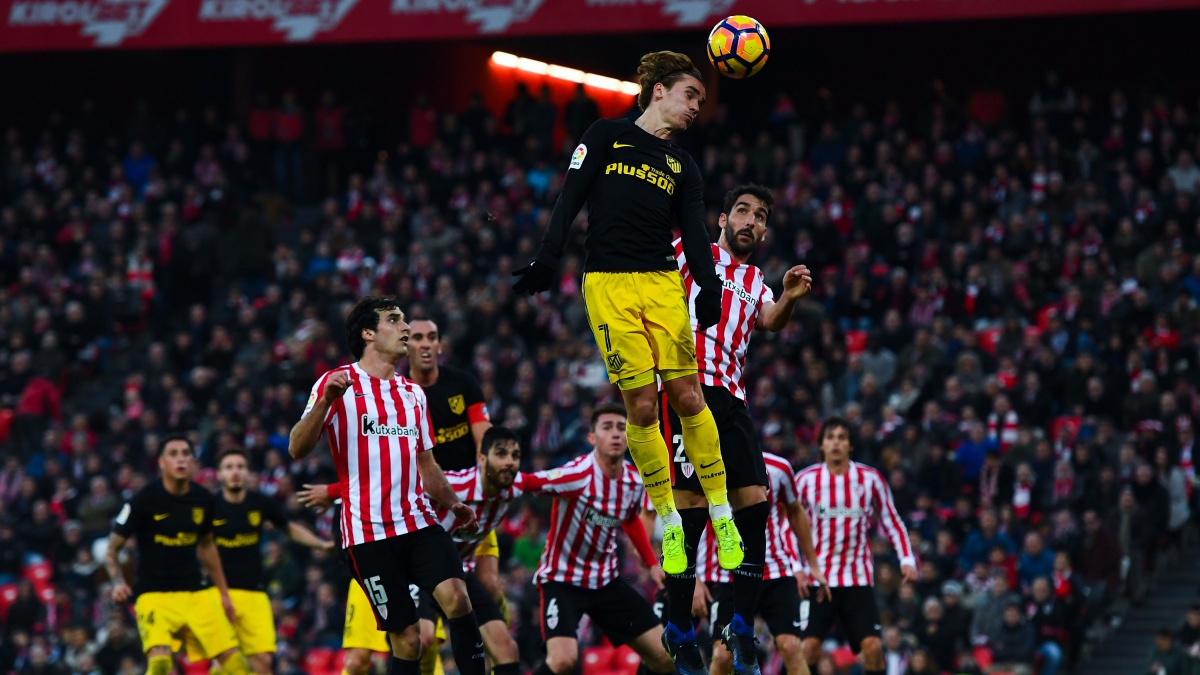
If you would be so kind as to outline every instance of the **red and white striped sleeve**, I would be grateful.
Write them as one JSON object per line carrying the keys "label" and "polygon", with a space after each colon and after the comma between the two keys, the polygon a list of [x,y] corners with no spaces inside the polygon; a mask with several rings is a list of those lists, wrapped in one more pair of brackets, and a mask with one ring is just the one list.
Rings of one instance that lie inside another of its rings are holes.
{"label": "red and white striped sleeve", "polygon": [[527,492],[537,494],[544,494],[557,497],[572,497],[580,495],[590,484],[592,477],[592,465],[576,461],[568,464],[563,467],[531,473],[522,473],[522,488]]}
{"label": "red and white striped sleeve", "polygon": [[871,478],[871,488],[874,492],[873,503],[877,505],[878,513],[883,530],[887,535],[899,559],[901,566],[910,565],[916,567],[916,560],[906,528],[896,509],[890,488],[880,473],[872,468],[869,474]]}
{"label": "red and white striped sleeve", "polygon": [[[327,379],[341,368],[328,371],[318,379],[311,389],[310,396],[301,417],[307,416],[313,409],[318,399],[324,395],[324,387]],[[330,405],[322,424],[323,427],[328,426],[333,422],[339,407],[337,403]]]}

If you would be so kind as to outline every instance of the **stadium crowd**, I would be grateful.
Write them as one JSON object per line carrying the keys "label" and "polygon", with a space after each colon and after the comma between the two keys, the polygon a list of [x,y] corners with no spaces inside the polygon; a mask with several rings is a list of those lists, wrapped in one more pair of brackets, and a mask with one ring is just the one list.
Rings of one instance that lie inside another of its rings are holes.
{"label": "stadium crowd", "polygon": [[[1026,98],[986,88],[954,96],[937,84],[920,100],[891,101],[878,110],[819,91],[804,110],[785,92],[757,125],[733,127],[725,102],[682,139],[703,169],[712,231],[725,190],[748,179],[770,186],[779,198],[757,263],[775,288],[789,265],[802,261],[817,273],[813,289],[785,331],[755,336],[748,358],[749,403],[765,448],[800,467],[816,462],[815,434],[823,417],[839,412],[856,426],[855,458],[884,470],[920,557],[920,582],[901,586],[894,562],[881,555],[877,585],[889,674],[981,671],[988,661],[1047,672],[1076,665],[1090,626],[1123,603],[1137,603],[1165,551],[1180,547],[1196,508],[1195,431],[1200,416],[1200,110],[1164,91],[1140,96],[1075,92],[1051,74]],[[331,516],[305,513],[293,496],[298,486],[334,480],[326,451],[290,464],[285,445],[315,377],[349,358],[341,333],[344,314],[361,294],[394,292],[410,315],[435,318],[443,334],[443,358],[467,367],[481,383],[493,421],[521,434],[528,468],[554,467],[584,452],[591,406],[616,398],[587,329],[579,289],[580,259],[568,259],[553,292],[526,299],[510,292],[511,271],[531,258],[558,191],[567,152],[597,113],[583,91],[563,111],[522,91],[499,120],[478,101],[454,115],[418,98],[404,140],[372,164],[360,165],[343,111],[331,94],[310,110],[291,93],[272,106],[263,98],[242,118],[210,106],[196,120],[183,110],[166,122],[145,109],[48,117],[47,127],[5,130],[0,171],[0,673],[138,673],[143,659],[131,617],[104,594],[103,541],[125,499],[154,477],[157,440],[172,431],[194,435],[209,488],[216,453],[235,444],[249,449],[259,488],[328,537]],[[263,546],[280,636],[280,672],[300,672],[307,647],[340,647],[347,573],[337,556],[290,545],[282,534]],[[515,635],[528,665],[542,652],[530,576],[543,546],[545,506],[531,502],[509,519],[501,539]],[[1199,611],[1182,633],[1185,647],[1198,642]],[[566,131],[561,145],[544,130],[556,118]],[[832,649],[818,673],[842,672]],[[586,220],[579,218],[570,250],[579,253]],[[1180,667],[1198,668],[1195,647]]]}

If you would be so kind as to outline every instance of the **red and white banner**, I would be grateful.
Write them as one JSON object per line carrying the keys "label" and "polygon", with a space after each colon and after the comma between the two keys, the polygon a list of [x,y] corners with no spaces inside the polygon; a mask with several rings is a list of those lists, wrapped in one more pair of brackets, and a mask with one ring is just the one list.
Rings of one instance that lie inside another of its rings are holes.
{"label": "red and white banner", "polygon": [[465,38],[483,35],[527,36],[531,35],[705,29],[716,19],[734,12],[751,15],[769,27],[871,22],[922,21],[1198,8],[1200,0],[0,0],[0,51],[33,51],[105,48],[162,48]]}

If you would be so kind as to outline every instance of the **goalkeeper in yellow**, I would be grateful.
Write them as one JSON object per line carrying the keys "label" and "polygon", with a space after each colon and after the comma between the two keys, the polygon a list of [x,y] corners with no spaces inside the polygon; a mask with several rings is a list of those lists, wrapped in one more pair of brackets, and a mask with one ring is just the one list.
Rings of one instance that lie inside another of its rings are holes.
{"label": "goalkeeper in yellow", "polygon": [[[568,229],[586,201],[589,209],[582,291],[589,322],[610,376],[621,391],[628,412],[627,435],[629,449],[655,509],[663,522],[662,561],[669,601],[690,603],[694,577],[695,548],[706,523],[684,523],[673,502],[669,451],[658,427],[658,378],[680,422],[686,456],[696,470],[709,507],[721,567],[733,570],[743,561],[741,541],[731,512],[717,426],[702,396],[695,353],[695,337],[684,282],[674,258],[673,228],[678,226],[691,277],[699,287],[694,314],[701,330],[718,323],[722,312],[722,283],[716,273],[704,219],[703,184],[699,169],[690,155],[670,141],[694,122],[706,97],[701,75],[686,55],[664,51],[647,54],[640,60],[638,106],[643,112],[637,120],[611,119],[597,121],[584,134],[572,157],[535,261],[515,271],[514,291],[532,294],[548,290],[555,280]],[[682,649],[695,650],[693,635],[663,637],[673,657]]]}

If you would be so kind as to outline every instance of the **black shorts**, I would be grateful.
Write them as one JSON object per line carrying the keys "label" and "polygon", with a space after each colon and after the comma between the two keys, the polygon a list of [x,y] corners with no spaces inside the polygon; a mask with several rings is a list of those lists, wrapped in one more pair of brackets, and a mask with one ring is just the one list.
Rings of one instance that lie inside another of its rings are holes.
{"label": "black shorts", "polygon": [[431,594],[422,591],[414,584],[409,583],[409,588],[410,596],[416,606],[417,614],[420,619],[436,622],[438,615],[438,610]]}
{"label": "black shorts", "polygon": [[599,589],[586,589],[559,582],[546,582],[539,587],[543,640],[555,637],[567,637],[577,639],[577,628],[582,615],[586,614],[615,647],[626,644],[659,624],[659,620],[648,602],[620,578]]}
{"label": "black shorts", "polygon": [[836,621],[840,626],[855,653],[860,651],[862,641],[869,637],[881,637],[880,617],[873,587],[867,586],[830,587],[831,601],[815,602],[817,587],[810,587],[808,607],[808,625],[805,629],[805,636],[822,640],[826,638]]}
{"label": "black shorts", "polygon": [[438,524],[423,529],[394,537],[351,546],[347,550],[352,572],[370,599],[380,631],[400,632],[417,622],[420,617],[409,591],[410,583],[430,596],[439,584],[448,579],[463,579],[461,558],[450,537]]}
{"label": "black shorts", "polygon": [[[789,635],[803,637],[805,620],[804,609],[795,578],[789,577],[764,581],[760,593],[758,607],[758,615],[766,624],[772,636]],[[732,583],[709,584],[713,600],[710,610],[709,619],[714,638],[720,635],[735,613],[735,597]]]}
{"label": "black shorts", "polygon": [[[731,488],[756,485],[767,486],[769,482],[758,435],[745,403],[723,387],[701,385],[706,403],[713,415],[720,437],[722,459],[725,465],[727,486]],[[703,492],[697,472],[687,458],[684,450],[679,417],[669,404],[665,392],[661,397],[661,409],[664,414],[660,423],[663,435],[673,455],[672,480],[674,488],[699,493]]]}

